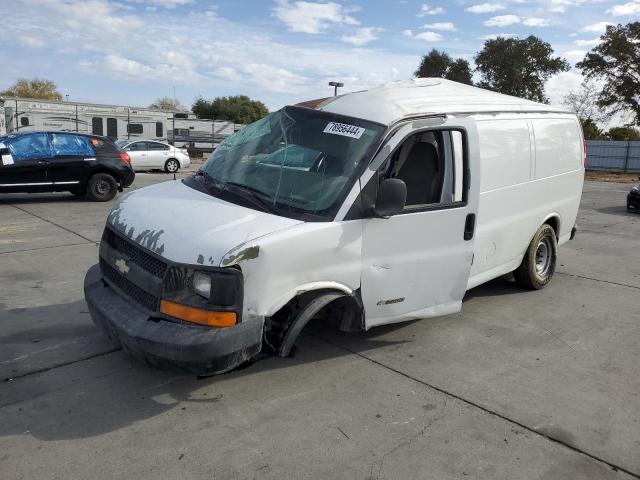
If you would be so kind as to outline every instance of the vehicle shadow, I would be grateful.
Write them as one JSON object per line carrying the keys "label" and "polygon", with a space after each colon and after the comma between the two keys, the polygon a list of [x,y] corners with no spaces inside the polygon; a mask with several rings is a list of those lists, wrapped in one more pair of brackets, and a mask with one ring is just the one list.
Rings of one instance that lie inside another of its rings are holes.
{"label": "vehicle shadow", "polygon": [[615,206],[597,208],[593,209],[598,212],[612,215],[621,216],[632,218],[638,218],[640,217],[639,213],[628,211],[625,205]]}
{"label": "vehicle shadow", "polygon": [[[340,365],[336,360],[346,356],[361,355],[367,357],[377,350],[398,348],[415,340],[415,329],[410,327],[419,320],[377,327],[366,332],[352,333],[337,332],[331,323],[315,320],[306,327],[298,341],[292,356],[282,359],[262,353],[256,361],[250,362],[226,374],[202,378],[154,370],[130,358],[121,351],[96,350],[96,354],[68,360],[67,364],[0,383],[0,437],[27,433],[38,440],[50,441],[93,437],[124,428],[135,423],[165,414],[175,409],[180,410],[192,408],[194,404],[207,403],[213,408],[224,408],[224,398],[228,391],[238,391],[239,385],[258,386],[275,381],[296,382],[308,374],[299,368],[308,365],[318,365],[330,369]],[[76,334],[85,335],[98,331],[87,315],[73,322],[73,328],[53,321],[42,327],[43,338],[60,338]],[[510,281],[499,279],[468,292],[467,298],[524,293]],[[37,333],[26,324],[24,332],[19,331],[0,338],[0,348],[4,343],[20,341],[27,342]],[[49,307],[39,307],[38,316],[59,315],[66,310],[73,311],[65,305],[54,305]],[[20,311],[26,323],[35,315],[30,308]],[[299,385],[293,384],[290,389],[296,390]],[[278,372],[287,371],[284,376]]]}
{"label": "vehicle shadow", "polygon": [[[16,378],[0,380],[0,436],[22,435],[26,433],[39,440],[50,441],[93,437],[124,428],[132,424],[162,415],[174,409],[183,410],[195,403],[211,403],[213,408],[224,397],[228,385],[243,382],[247,385],[268,381],[276,372],[311,364],[323,364],[351,354],[348,350],[336,346],[305,332],[298,341],[298,348],[290,358],[279,358],[265,354],[229,373],[201,378],[190,375],[158,371],[130,358],[121,351],[105,348],[104,342],[92,347],[94,352],[73,352],[62,362],[56,357],[56,363]],[[31,342],[33,338],[73,344],[74,338],[81,343],[87,335],[97,335],[101,341],[107,339],[86,315],[69,323],[63,312],[76,312],[79,302],[67,304],[21,309],[11,314],[21,316],[25,323],[24,329],[14,329],[6,335],[0,335],[0,349],[9,344],[14,348],[12,360],[33,355]],[[402,342],[367,339],[361,347],[366,350],[381,348]],[[59,322],[53,317],[46,324],[35,326],[28,320],[50,316],[60,316]],[[15,351],[15,344],[24,344],[24,356]],[[0,319],[4,320],[10,311],[0,309]],[[34,351],[47,353],[45,344],[43,349]],[[323,326],[314,325],[321,333]]]}

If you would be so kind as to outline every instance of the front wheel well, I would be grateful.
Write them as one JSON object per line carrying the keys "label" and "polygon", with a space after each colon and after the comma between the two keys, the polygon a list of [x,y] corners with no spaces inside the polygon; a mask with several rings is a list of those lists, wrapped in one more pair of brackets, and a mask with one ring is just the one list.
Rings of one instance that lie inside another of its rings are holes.
{"label": "front wheel well", "polygon": [[272,316],[266,318],[264,337],[265,347],[282,358],[289,355],[301,331],[313,319],[323,319],[341,331],[356,331],[361,329],[363,309],[358,293],[350,295],[342,291],[326,289],[301,293],[293,298]]}

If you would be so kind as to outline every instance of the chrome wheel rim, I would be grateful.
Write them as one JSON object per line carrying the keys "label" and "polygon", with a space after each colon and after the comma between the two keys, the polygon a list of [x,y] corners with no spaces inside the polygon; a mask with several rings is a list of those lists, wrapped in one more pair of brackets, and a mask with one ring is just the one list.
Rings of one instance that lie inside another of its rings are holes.
{"label": "chrome wheel rim", "polygon": [[536,272],[539,277],[544,278],[548,275],[552,264],[552,247],[550,239],[547,237],[543,237],[539,242],[536,248],[535,259],[535,266]]}
{"label": "chrome wheel rim", "polygon": [[173,161],[169,161],[171,162],[168,162],[167,167],[168,171],[172,173],[178,170],[177,162]]}

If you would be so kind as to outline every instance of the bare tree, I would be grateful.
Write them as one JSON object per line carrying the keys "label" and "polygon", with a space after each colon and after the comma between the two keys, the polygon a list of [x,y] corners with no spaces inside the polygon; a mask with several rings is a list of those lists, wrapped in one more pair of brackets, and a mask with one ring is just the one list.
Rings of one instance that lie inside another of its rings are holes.
{"label": "bare tree", "polygon": [[155,102],[150,105],[150,108],[164,110],[181,112],[182,111],[186,111],[186,109],[177,99],[175,100],[169,97],[160,97]]}
{"label": "bare tree", "polygon": [[609,110],[598,105],[598,99],[601,89],[593,82],[588,80],[584,80],[578,89],[570,90],[568,94],[563,98],[562,103],[576,114],[582,121],[591,120],[596,123],[603,123],[609,120],[612,114]]}

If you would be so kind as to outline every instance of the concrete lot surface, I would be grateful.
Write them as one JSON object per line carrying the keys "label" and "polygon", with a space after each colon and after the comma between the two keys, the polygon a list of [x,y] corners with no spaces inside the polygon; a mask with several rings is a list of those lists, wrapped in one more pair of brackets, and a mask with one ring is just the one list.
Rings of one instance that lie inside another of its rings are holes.
{"label": "concrete lot surface", "polygon": [[[640,479],[640,220],[623,209],[629,185],[594,183],[585,184],[577,239],[560,249],[558,271],[549,287],[536,293],[519,290],[509,279],[499,279],[467,293],[461,314],[380,328],[361,334],[339,334],[317,323],[307,328],[293,359],[268,358],[226,375],[204,379],[157,372],[130,360],[93,326],[83,300],[82,283],[85,271],[97,261],[97,245],[110,204],[97,204],[65,194],[37,195],[7,195],[0,197],[0,479],[196,478],[339,479]],[[133,188],[170,179],[162,174],[139,174]]]}

